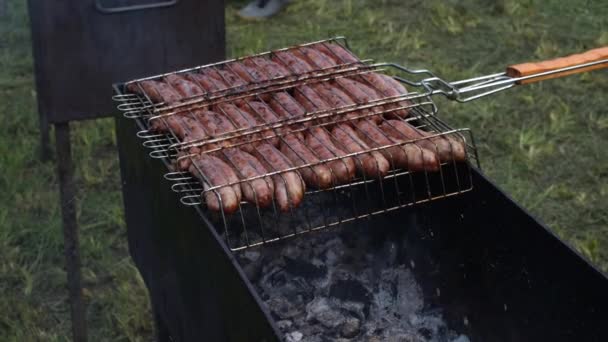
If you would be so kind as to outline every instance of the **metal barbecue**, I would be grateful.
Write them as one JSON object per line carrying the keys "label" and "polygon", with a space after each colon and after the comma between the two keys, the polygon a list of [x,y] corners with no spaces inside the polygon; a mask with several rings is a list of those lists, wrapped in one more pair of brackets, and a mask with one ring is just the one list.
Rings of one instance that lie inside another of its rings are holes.
{"label": "metal barbecue", "polygon": [[[505,72],[448,83],[427,70],[412,70],[393,63],[375,63],[357,58],[349,49],[345,38],[339,37],[132,81],[115,86],[115,100],[125,117],[136,120],[144,129],[137,134],[153,158],[162,159],[171,170],[164,177],[173,183],[170,188],[181,195],[182,204],[206,207],[210,217],[223,227],[222,235],[230,249],[235,251],[393,211],[397,209],[465,193],[473,189],[471,167],[480,167],[473,134],[468,128],[454,129],[436,116],[438,109],[431,97],[440,93],[453,101],[466,102],[522,84],[608,67],[608,48],[592,50],[582,54],[539,63],[530,63],[511,66]],[[159,81],[172,77],[214,72],[226,86],[210,90],[203,83],[187,78],[206,91],[169,101],[160,101],[141,85],[146,81]],[[179,132],[172,128],[171,119],[177,117],[200,122],[199,113],[211,108],[227,119],[234,128],[196,136],[193,131]],[[263,205],[251,183],[272,180],[276,186],[290,186],[289,177],[295,172],[300,176],[301,186],[307,189],[302,202],[297,204],[286,189],[287,201],[279,206],[273,190],[271,203]],[[199,164],[200,155],[219,156],[236,171],[237,179],[217,184]],[[273,74],[264,70],[262,77],[250,74],[252,81],[235,84],[224,74],[240,74],[233,69],[242,64],[255,65],[262,71],[266,60],[283,64],[288,73]],[[267,173],[246,176],[226,153],[250,149],[266,164]],[[273,108],[267,104],[269,98],[275,99],[279,94],[300,99],[316,110],[307,108],[303,115],[288,116],[278,114],[284,106]],[[314,58],[309,59],[312,69],[300,73],[284,59],[285,53],[303,55],[311,49],[329,58],[323,63],[316,63]],[[318,106],[302,89],[309,87],[315,96],[330,85],[337,92],[346,94],[352,101],[339,100],[327,107]],[[276,144],[292,157],[290,166],[279,168],[269,161],[259,146]],[[239,125],[224,108],[237,103],[256,120],[252,125]],[[392,79],[408,86],[408,91],[393,92],[384,89],[377,77],[385,71],[395,75]],[[228,209],[225,188],[236,193],[250,188],[254,195],[247,201],[240,199],[234,208]],[[323,157],[311,146],[324,144],[314,132],[322,132],[337,147]],[[346,161],[355,163],[357,175],[340,180],[334,170]],[[378,96],[359,101],[352,88],[345,86],[353,80]],[[300,139],[315,158],[312,162],[292,147],[289,139]],[[321,184],[320,170],[330,170],[332,183]],[[384,158],[389,164],[383,170],[380,163]],[[262,109],[254,108],[252,102],[265,105]],[[216,203],[217,210],[209,210],[210,202]],[[419,135],[403,134],[406,128]],[[383,130],[363,128],[368,124]],[[277,119],[268,120],[268,114],[265,110]],[[371,159],[375,164],[363,164]],[[180,165],[189,165],[189,171]]]}

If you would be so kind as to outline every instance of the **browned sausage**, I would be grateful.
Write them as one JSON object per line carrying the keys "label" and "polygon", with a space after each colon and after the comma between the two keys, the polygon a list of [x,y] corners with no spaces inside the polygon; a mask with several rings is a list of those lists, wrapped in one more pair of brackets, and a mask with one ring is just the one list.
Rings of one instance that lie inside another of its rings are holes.
{"label": "browned sausage", "polygon": [[380,77],[383,78],[388,86],[396,91],[397,94],[408,94],[408,92],[405,87],[402,83],[387,75],[379,74]]}
{"label": "browned sausage", "polygon": [[226,65],[243,80],[248,83],[259,83],[270,79],[265,75],[257,68],[252,68],[240,62],[232,62]]}
{"label": "browned sausage", "polygon": [[[225,148],[220,151],[214,153],[215,156],[221,157],[227,161],[234,169],[241,180],[243,180],[262,175],[268,172],[262,164],[254,157],[238,148]],[[256,203],[261,207],[267,207],[271,203],[274,190],[273,182],[270,178],[261,178],[241,183],[240,185],[244,198],[251,203]],[[210,135],[215,136],[234,131],[235,127],[223,116],[214,112],[208,111],[200,111],[198,117],[199,120]],[[233,142],[225,140],[219,144],[225,147]],[[218,144],[205,145],[205,149],[214,148]]]}
{"label": "browned sausage", "polygon": [[331,58],[334,62],[338,64],[353,63],[358,63],[361,61],[342,46],[336,43],[328,43],[326,42],[313,45],[312,47],[323,53]]}
{"label": "browned sausage", "polygon": [[[285,212],[297,207],[302,201],[305,191],[305,185],[298,172],[290,171],[280,173],[272,176],[274,182],[275,196],[275,200],[280,210]],[[271,172],[282,171],[292,166],[288,159],[274,147],[269,144],[259,144],[254,150],[254,154],[263,165]]]}
{"label": "browned sausage", "polygon": [[[434,152],[412,144],[408,144],[401,146],[395,146],[379,150],[388,160],[392,162],[393,166],[412,171],[437,171],[439,168],[439,162]],[[357,123],[357,126],[361,132],[360,137],[371,146],[378,147],[390,145],[396,142],[388,136],[371,121],[363,120]]]}
{"label": "browned sausage", "polygon": [[252,115],[248,113],[243,111],[236,106],[232,104],[226,103],[222,103],[217,106],[219,113],[223,113],[236,127],[241,128],[250,128],[258,125],[257,120]]}
{"label": "browned sausage", "polygon": [[[228,214],[233,213],[238,210],[241,197],[241,192],[240,188],[237,184],[230,186],[222,186],[234,182],[238,182],[238,178],[230,166],[220,159],[205,153],[192,157],[192,163],[189,169],[190,173],[199,179],[205,189],[202,194],[209,209],[213,211],[220,211],[223,207],[224,213]],[[221,186],[214,190],[207,191],[210,187]]]}
{"label": "browned sausage", "polygon": [[[372,101],[383,97],[375,91],[375,90],[349,78],[340,77],[336,78],[334,83],[343,89],[354,102],[361,104],[367,104]],[[385,110],[383,106],[377,106],[369,109],[364,110],[363,112],[370,113],[379,113],[376,115],[370,116],[367,118],[372,120],[377,123],[381,121],[380,114]]]}
{"label": "browned sausage", "polygon": [[[368,82],[372,87],[380,92],[385,96],[389,97],[393,97],[407,94],[408,93],[404,86],[399,82],[389,76],[376,73],[366,73],[358,76]],[[389,118],[393,117],[396,115],[399,117],[404,117],[408,115],[410,109],[402,109],[404,110],[395,111],[390,114],[386,116]],[[411,105],[411,101],[402,101],[397,104],[400,106],[406,107]]]}
{"label": "browned sausage", "polygon": [[183,98],[187,98],[197,96],[206,93],[200,86],[193,82],[180,75],[173,74],[167,75],[164,79],[167,83],[173,87]]}
{"label": "browned sausage", "polygon": [[[297,166],[306,164],[319,162],[319,159],[314,156],[306,147],[302,142],[303,137],[301,133],[289,133],[289,128],[283,127],[276,130],[278,134],[283,134],[283,137],[277,141],[281,140],[280,150],[284,155],[288,157],[293,164]],[[331,172],[326,166],[321,164],[316,166],[303,168],[299,170],[306,183],[314,187],[321,188],[326,188],[331,186]],[[261,102],[251,101],[243,109],[247,111],[249,108],[251,114],[256,114],[264,121],[268,123],[278,122],[279,118],[270,109],[267,105]],[[276,147],[276,138],[269,140]],[[276,136],[270,134],[267,136]]]}
{"label": "browned sausage", "polygon": [[[318,163],[321,160],[303,143],[302,138],[292,134],[282,137],[280,151],[289,158],[293,165],[298,166],[306,164]],[[298,171],[308,186],[324,189],[331,187],[336,180],[332,179],[332,172],[326,164],[319,164],[313,166],[300,168]]]}
{"label": "browned sausage", "polygon": [[332,61],[329,57],[321,53],[310,47],[302,47],[296,50],[292,50],[295,56],[303,59],[312,66],[316,69],[324,69],[333,67],[336,63]]}
{"label": "browned sausage", "polygon": [[182,134],[181,138],[182,142],[189,143],[189,142],[198,141],[202,140],[208,137],[208,135],[205,131],[203,127],[194,115],[185,115],[181,117],[184,129],[182,130]]}
{"label": "browned sausage", "polygon": [[[201,111],[196,111],[198,120],[208,133],[210,136],[215,137],[226,136],[236,131],[236,127],[232,123],[227,117],[216,112],[203,110]],[[224,147],[232,145],[244,139],[227,139],[220,142],[219,141],[219,145]],[[217,144],[213,144],[213,146],[217,146]]]}
{"label": "browned sausage", "polygon": [[[318,127],[311,127],[308,134],[306,134],[306,145],[320,158],[325,160],[346,155],[347,153],[335,145],[332,141],[331,137],[324,128]],[[354,160],[349,157],[339,159],[326,163],[333,173],[333,175],[338,183],[346,183],[354,178],[356,169]]]}
{"label": "browned sausage", "polygon": [[210,69],[207,74],[214,79],[221,82],[229,87],[236,87],[243,86],[247,84],[246,82],[234,73],[228,70],[220,69]]}
{"label": "browned sausage", "polygon": [[[226,109],[226,113],[234,122],[238,122],[239,127],[249,127],[260,126],[266,123],[272,123],[278,121],[279,119],[270,109],[265,103],[257,101],[249,101],[242,105],[241,104],[240,117],[234,110]],[[258,134],[255,135],[259,137],[264,137],[265,141],[269,142],[274,146],[278,146],[279,140],[274,130],[270,129],[267,129]],[[278,130],[279,133],[284,130]]]}
{"label": "browned sausage", "polygon": [[[370,100],[379,100],[386,97],[379,90],[374,88],[364,79],[360,77],[353,77],[358,80],[354,81],[357,87],[371,97]],[[387,117],[404,117],[408,115],[407,109],[397,109],[401,107],[409,104],[406,102],[402,101],[398,103],[393,103],[382,106],[374,107],[375,111],[378,111],[375,109],[391,110],[384,115]],[[378,124],[379,120],[373,120]]]}
{"label": "browned sausage", "polygon": [[155,103],[159,103],[164,102],[168,104],[176,102],[180,100],[181,98],[180,94],[166,83],[152,80],[147,80],[136,83],[132,83],[127,86],[128,90],[148,97],[151,102]]}
{"label": "browned sausage", "polygon": [[299,117],[306,115],[306,110],[292,97],[288,93],[284,92],[278,92],[274,93],[269,101],[269,104],[273,111],[279,115],[281,119]]}
{"label": "browned sausage", "polygon": [[[417,145],[432,151],[436,152],[442,162],[451,161],[449,160],[464,161],[466,158],[465,146],[460,142],[454,139],[449,140],[444,137],[435,137],[428,139],[423,139],[416,142]],[[431,135],[430,133],[417,129],[414,127],[403,121],[397,120],[389,120],[380,125],[381,129],[386,132],[392,137],[401,141],[419,139]]]}
{"label": "browned sausage", "polygon": [[[370,177],[382,177],[386,175],[390,168],[390,164],[386,158],[376,151],[373,151],[361,154],[356,156],[356,165],[360,172]],[[337,143],[344,147],[346,151],[351,153],[364,151],[369,149],[370,147],[361,140],[350,126],[346,125],[338,125],[333,128],[332,133],[336,143]]]}
{"label": "browned sausage", "polygon": [[243,63],[250,68],[259,70],[263,73],[265,78],[271,79],[288,76],[292,74],[282,65],[274,62],[268,59],[261,57],[252,57],[244,60]]}
{"label": "browned sausage", "polygon": [[311,113],[317,111],[329,110],[331,107],[327,102],[320,97],[320,96],[314,89],[307,85],[303,85],[296,88],[294,92],[294,98],[305,108],[307,112]]}
{"label": "browned sausage", "polygon": [[[228,148],[221,151],[226,159],[234,168],[237,172],[241,181],[266,174],[268,171],[255,157],[237,148]],[[262,208],[268,207],[272,204],[274,189],[274,183],[270,177],[264,177],[251,180],[243,181],[240,185],[244,199],[257,205]]]}
{"label": "browned sausage", "polygon": [[200,73],[195,72],[191,72],[184,75],[189,79],[196,83],[204,90],[209,93],[215,92],[226,89],[226,85],[222,82],[208,75]]}
{"label": "browned sausage", "polygon": [[[196,114],[192,113],[193,114],[183,115],[182,114],[169,116],[166,118],[166,122],[179,122],[179,129],[173,132],[182,142],[189,143],[196,141],[202,141],[209,137],[210,133],[200,122]],[[192,147],[187,150],[189,151],[179,151],[178,156],[190,154],[198,154],[203,150],[215,147],[212,145],[206,145],[203,147]],[[191,158],[183,158],[178,160],[177,165],[179,169],[186,170],[191,166]]]}
{"label": "browned sausage", "polygon": [[312,71],[313,67],[304,60],[295,56],[292,52],[288,51],[278,51],[272,56],[272,60],[276,63],[278,63],[286,67],[295,74],[303,74]]}
{"label": "browned sausage", "polygon": [[[356,104],[345,92],[329,84],[316,83],[312,85],[312,88],[328,103],[335,108],[340,108]],[[362,109],[364,110],[348,111],[341,115],[335,118],[341,120],[346,118],[351,119],[372,113],[367,109]]]}

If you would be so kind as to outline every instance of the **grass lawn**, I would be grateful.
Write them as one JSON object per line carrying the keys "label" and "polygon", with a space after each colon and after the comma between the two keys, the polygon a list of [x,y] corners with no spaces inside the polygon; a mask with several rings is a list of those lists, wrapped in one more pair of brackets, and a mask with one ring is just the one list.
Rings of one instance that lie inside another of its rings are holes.
{"label": "grass lawn", "polygon": [[[366,58],[395,62],[415,68],[424,67],[451,81],[501,71],[507,64],[564,55],[608,44],[608,1],[514,0],[485,1],[479,0],[376,0],[297,0],[284,12],[270,21],[244,22],[234,15],[244,1],[227,3],[228,56],[236,56],[337,35],[347,36],[354,51]],[[608,92],[608,72],[601,71],[522,87],[466,104],[457,104],[438,98],[441,116],[454,126],[471,127],[477,137],[483,169],[518,201],[540,218],[602,269],[608,271],[608,103],[604,95]],[[8,0],[9,15],[0,20],[0,163],[0,341],[66,340],[70,337],[69,312],[63,264],[62,240],[55,163],[38,160],[38,128],[32,61],[25,1]],[[78,215],[81,226],[83,269],[91,341],[114,340],[152,340],[152,328],[145,288],[128,256],[112,119],[75,124],[74,140],[78,194]]]}

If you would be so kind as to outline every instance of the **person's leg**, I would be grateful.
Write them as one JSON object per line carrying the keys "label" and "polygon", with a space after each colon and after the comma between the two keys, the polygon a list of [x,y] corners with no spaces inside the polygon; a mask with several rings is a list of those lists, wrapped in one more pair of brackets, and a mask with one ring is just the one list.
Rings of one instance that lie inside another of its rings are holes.
{"label": "person's leg", "polygon": [[288,4],[289,0],[254,0],[245,7],[238,12],[239,16],[245,19],[262,19],[270,17],[276,14]]}

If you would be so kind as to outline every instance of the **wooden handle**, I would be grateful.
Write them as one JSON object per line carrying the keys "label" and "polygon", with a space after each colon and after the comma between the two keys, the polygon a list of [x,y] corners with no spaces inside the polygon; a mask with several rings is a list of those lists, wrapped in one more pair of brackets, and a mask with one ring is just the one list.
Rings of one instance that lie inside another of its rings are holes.
{"label": "wooden handle", "polygon": [[[525,63],[508,66],[506,72],[509,77],[520,77],[529,76],[545,72],[573,66],[580,65],[596,61],[608,60],[608,47],[602,47],[585,52],[555,59],[546,61],[531,63]],[[581,73],[597,69],[608,68],[608,62],[598,64],[577,69],[565,71],[518,81],[517,84],[525,84],[537,82],[548,79],[556,78],[578,73]]]}

